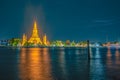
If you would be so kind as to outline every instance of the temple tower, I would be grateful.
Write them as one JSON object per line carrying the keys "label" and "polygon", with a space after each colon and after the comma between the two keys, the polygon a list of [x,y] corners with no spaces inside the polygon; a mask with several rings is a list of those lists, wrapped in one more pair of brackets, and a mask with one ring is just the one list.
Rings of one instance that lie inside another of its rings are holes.
{"label": "temple tower", "polygon": [[27,37],[24,33],[23,35],[22,40],[22,46],[24,46],[24,45],[27,41]]}
{"label": "temple tower", "polygon": [[46,33],[43,37],[43,44],[46,45],[47,45],[47,38]]}
{"label": "temple tower", "polygon": [[35,20],[34,25],[34,27],[32,32],[32,36],[30,38],[28,42],[36,44],[42,44],[41,40],[38,34],[37,24]]}

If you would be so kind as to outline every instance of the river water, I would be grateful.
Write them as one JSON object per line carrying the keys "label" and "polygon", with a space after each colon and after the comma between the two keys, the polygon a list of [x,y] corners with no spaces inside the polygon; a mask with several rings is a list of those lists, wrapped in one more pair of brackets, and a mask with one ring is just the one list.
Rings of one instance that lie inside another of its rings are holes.
{"label": "river water", "polygon": [[112,48],[114,49],[104,48],[90,48],[90,60],[88,60],[88,53],[87,49],[81,48],[23,48],[19,49],[11,48],[0,48],[0,80],[120,80],[120,50],[118,49]]}

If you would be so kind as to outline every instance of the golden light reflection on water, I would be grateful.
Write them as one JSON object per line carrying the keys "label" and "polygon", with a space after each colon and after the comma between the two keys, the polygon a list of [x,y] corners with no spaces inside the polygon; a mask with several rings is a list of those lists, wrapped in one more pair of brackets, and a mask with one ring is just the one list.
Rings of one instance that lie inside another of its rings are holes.
{"label": "golden light reflection on water", "polygon": [[113,54],[110,48],[108,48],[107,55],[107,63],[108,67],[112,68],[112,67],[116,68],[112,65],[116,65],[120,64],[120,54],[118,49],[115,50],[115,54],[114,52]]}
{"label": "golden light reflection on water", "polygon": [[110,48],[108,48],[107,55],[108,59],[109,58],[112,56]]}
{"label": "golden light reflection on water", "polygon": [[120,80],[119,74],[120,66],[119,68],[120,62],[120,54],[118,49],[113,49],[115,50],[111,49],[108,49],[107,56],[108,54],[107,59],[107,72],[106,72],[109,79],[114,80]]}
{"label": "golden light reflection on water", "polygon": [[50,80],[52,79],[51,72],[50,58],[49,56],[48,49],[46,48],[22,48],[21,51],[20,55],[19,70],[20,73],[19,74],[20,80]]}
{"label": "golden light reflection on water", "polygon": [[115,53],[116,60],[116,64],[120,64],[120,60],[119,62],[120,58],[120,54],[118,48]]}
{"label": "golden light reflection on water", "polygon": [[107,54],[106,58],[107,56],[107,63],[108,67],[111,67],[112,62],[112,58],[110,57],[112,57],[111,50],[112,49],[108,48]]}

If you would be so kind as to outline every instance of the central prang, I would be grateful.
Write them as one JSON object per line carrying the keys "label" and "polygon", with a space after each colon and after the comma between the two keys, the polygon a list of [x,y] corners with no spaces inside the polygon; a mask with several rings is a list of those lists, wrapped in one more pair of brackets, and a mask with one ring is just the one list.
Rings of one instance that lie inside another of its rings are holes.
{"label": "central prang", "polygon": [[40,38],[38,32],[37,23],[38,22],[34,21],[34,26],[32,31],[32,35],[28,41],[27,42],[27,37],[24,33],[23,35],[22,44],[22,46],[25,46],[26,42],[28,44],[32,44],[34,46],[39,45],[43,45],[47,46],[48,44],[47,36],[45,35],[44,34],[43,39]]}

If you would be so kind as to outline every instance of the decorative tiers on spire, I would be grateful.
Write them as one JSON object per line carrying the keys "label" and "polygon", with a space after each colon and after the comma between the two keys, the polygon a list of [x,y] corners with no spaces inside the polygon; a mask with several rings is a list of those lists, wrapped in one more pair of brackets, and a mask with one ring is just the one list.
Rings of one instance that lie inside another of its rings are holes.
{"label": "decorative tiers on spire", "polygon": [[32,32],[32,36],[30,38],[28,42],[36,44],[42,44],[42,42],[38,34],[37,24],[35,20],[34,25],[34,27]]}
{"label": "decorative tiers on spire", "polygon": [[40,45],[46,46],[49,45],[49,41],[47,39],[46,33],[41,40],[41,37],[40,39],[38,32],[37,23],[38,22],[34,21],[34,26],[32,32],[32,34],[29,40],[27,42],[27,37],[24,33],[22,41],[22,46],[25,46],[25,42],[28,46],[30,42],[31,44],[32,42],[33,46]]}

